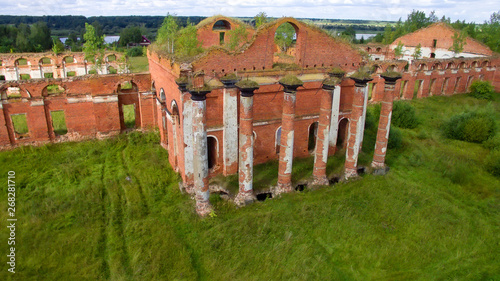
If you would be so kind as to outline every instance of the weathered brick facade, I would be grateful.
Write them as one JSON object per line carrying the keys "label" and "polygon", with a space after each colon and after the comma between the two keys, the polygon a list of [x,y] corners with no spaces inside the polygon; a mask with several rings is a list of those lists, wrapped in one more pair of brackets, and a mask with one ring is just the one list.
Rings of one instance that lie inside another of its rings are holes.
{"label": "weathered brick facade", "polygon": [[[5,126],[0,126],[0,146],[5,147],[21,144],[34,144],[52,141],[62,141],[104,137],[117,134],[122,130],[126,129],[123,120],[122,105],[135,104],[136,128],[152,128],[157,126],[155,96],[151,91],[150,74],[123,75],[115,75],[76,77],[72,79],[44,79],[24,81],[11,81],[0,83],[0,91],[2,95],[1,120]],[[52,124],[51,116],[52,111],[63,111],[68,133],[57,137]],[[28,131],[27,135],[19,135],[15,132],[12,121],[12,115],[25,114],[27,123]],[[47,89],[52,85],[57,85],[64,89],[61,93],[50,94]],[[121,90],[120,85],[124,82],[130,82],[133,86],[131,90]],[[21,96],[9,96],[7,92],[9,88],[18,91]]]}
{"label": "weathered brick facade", "polygon": [[[259,28],[243,50],[231,52],[221,47],[209,48],[203,55],[188,63],[176,63],[159,49],[152,50],[148,53],[151,75],[157,90],[166,93],[163,108],[167,122],[160,129],[162,136],[167,135],[170,162],[180,173],[185,183],[190,181],[186,174],[192,173],[192,162],[190,146],[191,137],[184,131],[192,126],[190,109],[189,94],[182,95],[174,81],[183,75],[204,72],[205,82],[212,86],[212,90],[207,96],[206,105],[209,169],[209,176],[235,169],[226,165],[228,158],[224,154],[227,149],[226,145],[238,138],[238,134],[227,134],[227,110],[232,110],[230,104],[241,104],[232,102],[219,79],[232,72],[245,79],[251,79],[261,86],[255,92],[252,103],[254,140],[253,163],[257,164],[279,159],[281,129],[283,112],[284,91],[278,80],[288,74],[294,74],[305,83],[297,89],[295,105],[293,151],[293,157],[304,157],[315,153],[314,146],[311,150],[309,138],[314,137],[315,123],[319,121],[323,81],[331,67],[339,67],[347,72],[347,76],[364,64],[375,70],[365,90],[367,103],[378,102],[384,100],[384,80],[379,74],[388,70],[400,71],[402,75],[390,92],[394,99],[409,99],[425,97],[432,95],[448,95],[465,92],[472,81],[479,79],[492,81],[499,91],[499,78],[496,70],[500,61],[497,57],[487,57],[414,60],[411,64],[402,60],[386,60],[371,61],[365,60],[358,51],[348,44],[336,40],[322,31],[291,18],[283,18]],[[330,153],[345,147],[352,152],[354,147],[354,137],[350,143],[348,136],[349,129],[353,126],[351,119],[355,89],[353,80],[344,78],[339,85],[339,95],[332,105],[332,131],[329,135]],[[282,70],[272,66],[276,62],[274,37],[277,27],[286,22],[290,23],[296,30],[293,62],[301,70]],[[204,46],[220,45],[219,38],[211,25],[223,19],[233,25],[230,18],[216,17],[205,22],[199,31],[198,38],[202,39]],[[358,122],[362,132],[366,102],[359,100]],[[388,48],[373,46],[375,55],[386,56]],[[357,159],[353,159],[350,167],[354,172]],[[173,129],[175,122],[174,114],[179,116],[178,125]],[[176,137],[184,141],[173,141],[174,130]],[[420,85],[415,96],[414,91],[415,85]],[[479,52],[485,53],[481,44]],[[338,140],[340,147],[336,147]]]}

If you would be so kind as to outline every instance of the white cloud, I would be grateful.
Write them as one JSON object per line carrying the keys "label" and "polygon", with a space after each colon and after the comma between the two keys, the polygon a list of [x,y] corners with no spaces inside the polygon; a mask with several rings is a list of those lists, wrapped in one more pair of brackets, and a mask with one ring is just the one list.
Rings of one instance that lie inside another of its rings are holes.
{"label": "white cloud", "polygon": [[488,19],[493,12],[500,10],[497,0],[487,0],[483,1],[473,0],[410,0],[406,1],[396,0],[377,1],[373,0],[306,0],[302,1],[288,0],[193,0],[178,1],[170,0],[165,1],[157,0],[48,0],[40,1],[20,0],[0,0],[2,8],[1,14],[16,15],[83,15],[88,16],[111,15],[166,15],[168,12],[183,16],[210,16],[216,14],[225,14],[229,16],[252,16],[263,10],[270,16],[276,17],[287,16],[306,18],[331,18],[354,19],[391,20],[405,19],[412,10],[423,10],[428,14],[435,9],[437,17],[445,15],[453,20],[475,21],[480,23]]}

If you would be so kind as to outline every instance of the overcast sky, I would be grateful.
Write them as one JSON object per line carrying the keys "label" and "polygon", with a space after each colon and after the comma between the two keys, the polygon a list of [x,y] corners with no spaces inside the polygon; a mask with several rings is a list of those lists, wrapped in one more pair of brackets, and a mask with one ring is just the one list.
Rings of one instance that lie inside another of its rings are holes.
{"label": "overcast sky", "polygon": [[498,0],[405,0],[385,0],[381,1],[369,0],[308,0],[304,1],[284,0],[185,0],[181,1],[173,0],[161,1],[151,0],[24,0],[0,0],[0,14],[7,15],[73,15],[96,16],[125,15],[166,15],[167,12],[181,16],[210,16],[218,14],[235,17],[242,16],[253,16],[262,11],[266,12],[268,16],[275,17],[289,16],[303,18],[356,19],[397,21],[401,16],[404,20],[413,9],[425,11],[427,15],[434,10],[439,18],[445,15],[453,20],[457,19],[482,23],[490,18],[491,14],[500,10],[500,4]]}

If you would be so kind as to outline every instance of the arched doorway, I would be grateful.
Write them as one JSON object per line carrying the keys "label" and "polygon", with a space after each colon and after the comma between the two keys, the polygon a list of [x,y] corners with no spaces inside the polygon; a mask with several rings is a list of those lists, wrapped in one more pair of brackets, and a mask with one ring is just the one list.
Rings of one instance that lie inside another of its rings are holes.
{"label": "arched doorway", "polygon": [[349,120],[346,118],[342,118],[339,123],[338,126],[338,132],[337,141],[336,145],[337,149],[343,149],[346,147],[348,138],[348,130]]}
{"label": "arched doorway", "polygon": [[218,142],[216,137],[212,136],[207,136],[207,145],[208,163],[208,167],[209,169],[213,169],[217,164],[218,152]]}
{"label": "arched doorway", "polygon": [[317,133],[318,127],[318,122],[314,122],[309,126],[308,141],[308,152],[313,154],[316,146]]}

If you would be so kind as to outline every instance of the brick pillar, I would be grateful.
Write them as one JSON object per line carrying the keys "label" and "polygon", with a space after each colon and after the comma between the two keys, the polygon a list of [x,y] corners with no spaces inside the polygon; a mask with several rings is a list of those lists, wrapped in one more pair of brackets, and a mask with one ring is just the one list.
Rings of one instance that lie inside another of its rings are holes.
{"label": "brick pillar", "polygon": [[221,82],[224,84],[223,101],[223,171],[223,175],[235,174],[238,169],[238,103],[237,90],[235,85],[238,81],[236,75],[232,74],[221,78]]}
{"label": "brick pillar", "polygon": [[346,159],[345,164],[344,179],[348,179],[357,176],[357,164],[358,156],[363,138],[364,128],[364,118],[363,118],[365,102],[365,97],[367,94],[367,82],[372,80],[367,76],[360,78],[353,77],[349,77],[355,81],[355,87],[352,110],[349,125],[349,132],[348,143],[346,151]]}
{"label": "brick pillar", "polygon": [[328,78],[324,80],[322,85],[323,91],[321,99],[320,111],[317,135],[316,142],[313,175],[313,185],[328,185],[328,180],[326,174],[326,168],[329,146],[328,136],[329,137],[330,120],[332,113],[332,106],[333,94],[335,87],[341,81],[336,78]]}
{"label": "brick pillar", "polygon": [[294,122],[296,102],[296,89],[304,84],[297,77],[288,75],[279,82],[284,88],[284,96],[281,131],[280,148],[279,163],[278,184],[276,192],[277,194],[292,191],[291,178],[293,160],[294,138]]}
{"label": "brick pillar", "polygon": [[346,72],[339,68],[334,68],[327,73],[332,78],[336,78],[340,80],[339,84],[334,87],[333,98],[330,123],[329,140],[329,146],[332,147],[332,151],[335,153],[338,134],[338,121],[339,117],[340,99],[341,88],[340,84]]}
{"label": "brick pillar", "polygon": [[210,91],[203,88],[190,90],[192,102],[192,112],[193,154],[194,189],[195,190],[196,210],[200,216],[205,216],[212,212],[212,208],[209,199],[208,170],[207,132],[206,129],[206,96]]}
{"label": "brick pillar", "polygon": [[253,99],[254,91],[259,87],[257,83],[249,80],[244,80],[242,84],[237,84],[237,85],[241,92],[240,103],[240,114],[239,151],[239,191],[234,201],[238,205],[245,205],[254,201],[255,197],[253,193],[253,153],[254,149],[253,124]]}
{"label": "brick pillar", "polygon": [[381,110],[378,128],[374,154],[373,159],[371,165],[375,170],[379,170],[385,173],[385,159],[390,129],[394,93],[396,81],[402,77],[398,74],[389,76],[382,74],[381,77],[385,80],[383,100],[381,104]]}
{"label": "brick pillar", "polygon": [[188,83],[186,78],[188,77],[184,76],[176,80],[176,82],[181,93],[182,113],[182,124],[183,144],[184,166],[184,171],[182,187],[184,188],[187,193],[192,194],[194,193],[194,186],[193,163],[193,122],[192,124],[193,116],[193,111],[192,106],[193,102],[187,88]]}

